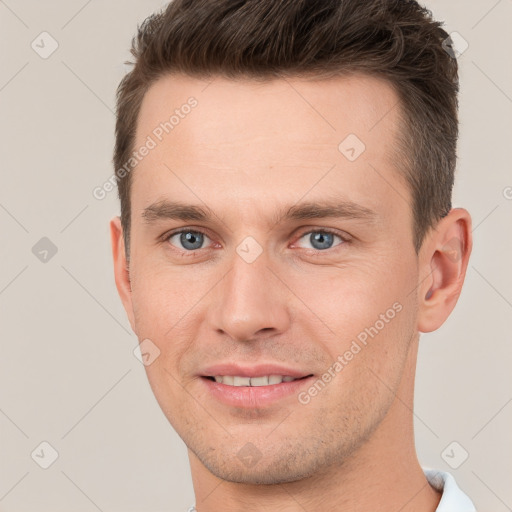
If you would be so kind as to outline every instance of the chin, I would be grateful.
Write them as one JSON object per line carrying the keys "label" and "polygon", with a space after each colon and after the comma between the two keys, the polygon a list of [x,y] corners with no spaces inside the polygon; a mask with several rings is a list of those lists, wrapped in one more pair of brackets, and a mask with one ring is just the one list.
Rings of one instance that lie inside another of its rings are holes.
{"label": "chin", "polygon": [[202,453],[194,452],[203,465],[216,477],[229,482],[251,485],[272,485],[288,483],[303,480],[321,472],[324,464],[315,455],[307,454],[297,448],[287,451],[283,450],[279,453],[275,450],[270,453],[264,454],[255,462],[251,462],[249,468],[236,454],[228,453],[209,452],[206,456]]}
{"label": "chin", "polygon": [[311,476],[315,472],[307,472],[302,468],[296,468],[284,467],[280,464],[274,464],[260,468],[242,469],[239,467],[230,467],[226,465],[220,467],[213,465],[208,466],[205,464],[209,471],[217,477],[226,481],[242,484],[251,485],[272,485],[288,483],[302,480]]}

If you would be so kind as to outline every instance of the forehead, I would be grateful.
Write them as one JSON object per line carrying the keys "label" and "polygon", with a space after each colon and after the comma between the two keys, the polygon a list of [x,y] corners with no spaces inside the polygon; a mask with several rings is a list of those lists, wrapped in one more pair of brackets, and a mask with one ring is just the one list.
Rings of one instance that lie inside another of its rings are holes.
{"label": "forehead", "polygon": [[[136,149],[151,139],[155,146],[137,166],[133,178],[133,187],[141,198],[152,196],[153,202],[159,192],[177,190],[170,182],[177,182],[177,175],[186,176],[187,192],[182,183],[177,186],[192,199],[191,190],[206,196],[213,191],[235,191],[240,204],[250,197],[263,197],[273,185],[289,189],[291,201],[311,187],[312,193],[347,189],[351,197],[374,209],[387,199],[381,193],[401,189],[402,195],[408,195],[394,163],[399,115],[399,100],[392,86],[382,79],[359,74],[327,79],[275,79],[271,81],[231,80],[215,76],[210,82],[181,75],[164,76],[149,88],[141,106],[136,134]],[[375,194],[367,194],[370,187]]]}
{"label": "forehead", "polygon": [[[314,135],[316,139],[330,141],[340,137],[348,128],[357,131],[361,137],[369,139],[370,132],[382,123],[386,130],[396,125],[398,110],[398,98],[391,84],[383,79],[363,74],[354,74],[324,79],[277,78],[265,82],[246,79],[230,80],[217,75],[208,81],[177,74],[162,77],[151,86],[145,95],[140,110],[137,131],[138,141],[182,107],[193,97],[198,104],[193,110],[194,114],[200,113],[202,127],[201,142],[212,140],[218,143],[223,139],[227,142],[241,138],[256,130],[262,134],[270,134],[272,130],[286,129],[287,133],[308,139]],[[187,126],[197,128],[191,123],[182,123],[180,115],[180,129],[175,132],[186,132]],[[224,129],[218,132],[219,125]]]}

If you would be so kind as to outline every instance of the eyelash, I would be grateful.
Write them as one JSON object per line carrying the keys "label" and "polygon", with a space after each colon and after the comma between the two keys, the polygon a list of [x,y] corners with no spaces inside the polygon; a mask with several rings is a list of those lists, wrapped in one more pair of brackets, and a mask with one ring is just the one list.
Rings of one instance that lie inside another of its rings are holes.
{"label": "eyelash", "polygon": [[[329,249],[322,250],[316,249],[302,249],[308,252],[309,255],[316,256],[320,256],[331,251],[335,251],[339,247],[351,242],[351,238],[347,235],[342,235],[337,231],[327,228],[320,229],[311,229],[300,234],[297,238],[298,241],[306,235],[313,233],[327,233],[339,237],[343,242]],[[191,228],[181,228],[177,230],[163,234],[161,240],[164,242],[169,242],[170,238],[178,234],[190,232],[201,234],[211,239],[211,237],[205,232],[199,229]],[[169,243],[176,251],[181,252],[183,257],[193,257],[204,248],[193,250],[181,250]]]}

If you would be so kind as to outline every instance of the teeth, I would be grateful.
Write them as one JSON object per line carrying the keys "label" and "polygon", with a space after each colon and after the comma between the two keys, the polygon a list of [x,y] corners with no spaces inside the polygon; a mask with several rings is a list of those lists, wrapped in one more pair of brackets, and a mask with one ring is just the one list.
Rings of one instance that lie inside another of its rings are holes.
{"label": "teeth", "polygon": [[215,376],[214,378],[217,383],[239,387],[242,386],[248,387],[249,386],[253,387],[279,384],[283,382],[290,382],[297,379],[290,376],[272,375],[267,376],[254,377],[228,376]]}
{"label": "teeth", "polygon": [[251,378],[247,377],[241,377],[235,376],[233,377],[234,381],[233,385],[236,386],[250,386],[250,384]]}
{"label": "teeth", "polygon": [[250,385],[253,386],[265,386],[269,384],[269,380],[268,376],[263,376],[261,377],[254,377],[250,379]]}

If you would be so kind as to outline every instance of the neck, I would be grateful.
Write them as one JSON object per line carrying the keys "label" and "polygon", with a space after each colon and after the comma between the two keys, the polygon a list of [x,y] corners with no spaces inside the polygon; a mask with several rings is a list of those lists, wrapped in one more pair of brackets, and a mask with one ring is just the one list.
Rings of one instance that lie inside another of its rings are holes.
{"label": "neck", "polygon": [[189,451],[193,482],[195,491],[197,512],[237,512],[241,510],[252,512],[279,510],[283,512],[296,512],[328,510],[343,510],[349,512],[360,512],[370,510],[384,512],[435,512],[440,499],[440,493],[430,486],[417,459],[414,443],[413,418],[412,414],[413,404],[415,363],[417,352],[417,341],[411,345],[406,368],[396,395],[387,415],[372,435],[350,458],[300,481],[273,485],[252,485],[229,482],[218,478],[206,469],[193,453]]}

